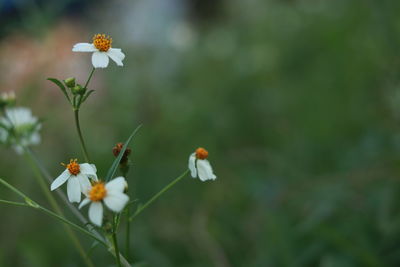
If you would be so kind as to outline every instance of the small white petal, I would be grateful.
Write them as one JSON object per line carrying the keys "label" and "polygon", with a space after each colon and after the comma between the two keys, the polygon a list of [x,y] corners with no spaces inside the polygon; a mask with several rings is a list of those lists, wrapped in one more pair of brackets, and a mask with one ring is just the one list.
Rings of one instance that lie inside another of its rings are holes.
{"label": "small white petal", "polygon": [[103,207],[101,203],[102,202],[92,202],[89,208],[89,218],[92,222],[93,223],[99,226],[103,225],[102,224],[103,214]]}
{"label": "small white petal", "polygon": [[53,181],[51,185],[51,191],[55,190],[56,189],[66,182],[71,175],[67,169]]}
{"label": "small white petal", "polygon": [[32,134],[28,143],[34,145],[36,145],[40,143],[41,142],[41,138],[39,134],[37,132]]}
{"label": "small white petal", "polygon": [[92,54],[92,63],[95,68],[105,68],[107,67],[109,62],[109,58],[105,52],[99,52],[97,51]]}
{"label": "small white petal", "polygon": [[109,57],[114,61],[115,61],[118,66],[123,66],[122,60],[125,58],[125,54],[120,50],[122,49],[111,48],[106,52]]}
{"label": "small white petal", "polygon": [[106,184],[105,186],[108,193],[114,192],[121,193],[124,191],[127,186],[127,183],[124,177],[117,177]]}
{"label": "small white petal", "polygon": [[194,178],[196,178],[197,174],[195,163],[196,160],[195,153],[192,153],[189,158],[188,168],[189,168],[191,172],[191,176]]}
{"label": "small white petal", "polygon": [[67,187],[67,192],[68,198],[71,203],[76,202],[80,202],[81,198],[81,188],[80,183],[77,177],[72,175],[71,176],[68,180]]}
{"label": "small white petal", "polygon": [[89,203],[90,203],[90,199],[88,198],[84,198],[86,199],[83,199],[79,206],[79,209],[81,209],[81,208]]}
{"label": "small white petal", "polygon": [[97,169],[95,165],[96,164],[90,164],[94,171],[97,173]]}
{"label": "small white petal", "polygon": [[78,43],[74,45],[72,49],[73,52],[94,52],[99,50],[92,44],[88,43],[87,43]]}
{"label": "small white petal", "polygon": [[215,180],[216,178],[216,177],[213,173],[212,168],[208,160],[199,160],[201,159],[197,160],[197,169],[199,177],[201,181],[211,180]]}
{"label": "small white petal", "polygon": [[80,189],[83,194],[87,195],[88,192],[91,186],[91,184],[88,178],[85,174],[79,173],[76,177],[78,180],[80,184]]}
{"label": "small white petal", "polygon": [[78,165],[80,165],[80,171],[81,173],[86,175],[90,177],[89,178],[96,180],[97,180],[96,169],[97,168],[93,168],[94,164],[83,163]]}
{"label": "small white petal", "polygon": [[125,206],[129,200],[129,198],[126,194],[114,192],[110,193],[111,192],[107,192],[107,196],[103,200],[109,209],[115,212],[120,212]]}

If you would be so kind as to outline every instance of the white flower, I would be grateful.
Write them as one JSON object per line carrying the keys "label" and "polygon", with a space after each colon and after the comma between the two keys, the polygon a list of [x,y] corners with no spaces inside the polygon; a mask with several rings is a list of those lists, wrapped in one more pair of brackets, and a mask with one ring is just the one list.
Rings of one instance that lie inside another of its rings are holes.
{"label": "white flower", "polygon": [[27,108],[19,107],[15,107],[11,108],[5,108],[5,116],[0,118],[0,142],[12,144],[17,153],[21,154],[23,151],[23,147],[39,144],[41,139],[39,133],[41,126],[38,119],[32,115],[31,110]]}
{"label": "white flower", "polygon": [[195,152],[190,155],[189,160],[188,166],[191,172],[191,176],[196,179],[197,175],[201,181],[211,180],[215,180],[217,178],[216,177],[209,162],[209,161],[205,159],[208,157],[208,151],[203,148],[198,148]]}
{"label": "white flower", "polygon": [[90,178],[95,181],[99,180],[98,179],[96,173],[96,168],[94,164],[90,164],[86,163],[78,164],[77,159],[73,160],[71,159],[69,164],[66,165],[66,170],[53,181],[51,185],[51,191],[56,189],[68,181],[67,186],[67,192],[68,198],[71,203],[81,201],[81,193],[86,193],[91,186],[89,179]]}
{"label": "white flower", "polygon": [[129,200],[129,198],[124,192],[125,188],[127,187],[127,183],[124,177],[118,177],[105,184],[101,182],[95,183],[87,192],[87,198],[84,199],[79,206],[80,208],[86,205],[91,202],[89,209],[89,217],[90,221],[96,225],[101,226],[103,217],[103,203],[111,210],[115,212],[121,212]]}
{"label": "white flower", "polygon": [[96,34],[93,38],[93,43],[78,43],[73,46],[72,51],[75,52],[93,52],[92,57],[92,63],[95,68],[107,68],[109,61],[109,57],[119,66],[123,66],[122,60],[125,58],[125,54],[118,48],[111,48],[112,42],[112,38],[103,34]]}

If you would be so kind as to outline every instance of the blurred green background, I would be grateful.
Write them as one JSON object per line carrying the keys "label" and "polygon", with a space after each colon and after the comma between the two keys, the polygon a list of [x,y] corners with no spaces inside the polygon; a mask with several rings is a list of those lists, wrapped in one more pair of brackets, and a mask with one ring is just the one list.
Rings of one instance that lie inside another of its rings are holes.
{"label": "blurred green background", "polygon": [[[370,266],[400,266],[400,135],[400,1],[394,0],[206,0],[64,1],[2,0],[0,6],[0,92],[16,90],[19,105],[31,107],[35,115],[44,119],[41,145],[32,148],[55,178],[64,168],[59,164],[75,157],[82,158],[71,109],[59,90],[47,81],[47,77],[67,78],[74,75],[82,84],[91,70],[90,54],[72,53],[71,48],[76,42],[90,42],[94,33],[106,33],[112,35],[114,48],[122,48],[126,55],[123,69],[111,62],[107,69],[96,71],[90,87],[96,91],[81,109],[81,120],[89,151],[103,177],[114,159],[111,150],[115,143],[125,140],[138,124],[143,123],[143,127],[131,144],[133,166],[128,177],[132,196],[143,202],[186,169],[189,154],[200,146],[207,148],[218,180],[206,183],[187,177],[132,223],[132,258],[144,266],[218,266],[321,266],[325,267]],[[0,266],[85,266],[60,223],[34,210],[0,205]],[[24,159],[9,149],[1,149],[0,176],[45,206],[49,206]],[[96,266],[113,266],[113,258],[99,246],[91,251]],[[0,187],[1,198],[16,200],[15,195]],[[88,251],[93,241],[83,235],[81,240]]]}

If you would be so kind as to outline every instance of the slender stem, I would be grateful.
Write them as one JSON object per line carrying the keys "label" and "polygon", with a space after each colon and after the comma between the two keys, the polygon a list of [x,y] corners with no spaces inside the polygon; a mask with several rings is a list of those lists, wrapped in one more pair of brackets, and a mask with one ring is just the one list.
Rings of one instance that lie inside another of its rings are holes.
{"label": "slender stem", "polygon": [[79,119],[79,109],[74,109],[74,113],[75,123],[78,134],[80,141],[82,151],[84,155],[85,161],[89,163],[90,161],[86,147],[81,131]]}
{"label": "slender stem", "polygon": [[129,221],[130,215],[130,205],[127,205],[126,210],[126,219],[127,217],[126,226],[126,235],[125,254],[128,260],[130,260],[130,225]]}
{"label": "slender stem", "polygon": [[45,213],[69,225],[79,231],[91,237],[100,243],[107,247],[107,245],[103,240],[99,238],[95,235],[87,230],[75,224],[53,212],[41,206],[39,206],[39,209]]}
{"label": "slender stem", "polygon": [[113,223],[114,225],[112,233],[113,245],[114,243],[115,256],[117,264],[118,267],[122,267],[120,258],[120,254],[118,246],[117,235],[116,236],[117,228],[117,224],[118,226],[117,220],[117,216],[119,215],[115,215],[113,219]]}
{"label": "slender stem", "polygon": [[[127,219],[126,223],[125,240],[125,254],[128,261],[130,260],[130,225],[129,221],[130,213],[130,207],[129,202],[125,209],[125,215]],[[127,174],[129,170],[129,166],[130,165],[121,167],[121,164],[120,166],[120,170],[124,178],[127,179]],[[128,188],[126,191],[127,195],[128,193]],[[129,163],[130,162],[126,163],[129,164]]]}
{"label": "slender stem", "polygon": [[95,70],[95,68],[93,67],[90,74],[89,75],[89,76],[85,84],[84,88],[86,89],[92,77]]}
{"label": "slender stem", "polygon": [[[8,183],[4,180],[0,178],[0,183],[2,184],[23,198],[26,202],[27,206],[37,209],[59,220],[77,230],[91,237],[107,247],[107,244],[96,236],[87,230],[66,219],[63,217],[43,207],[31,199],[12,185]],[[7,204],[13,204],[17,203],[21,206],[18,202],[7,201]]]}
{"label": "slender stem", "polygon": [[156,200],[164,193],[166,192],[171,188],[189,173],[189,169],[188,169],[178,177],[166,186],[143,205],[139,207],[136,211],[129,219],[130,222],[151,204]]}
{"label": "slender stem", "polygon": [[[74,102],[73,106],[75,122],[76,127],[78,134],[80,140],[81,148],[83,152],[85,160],[86,160],[89,164],[90,160],[86,147],[83,136],[81,131],[79,119],[79,110],[82,98],[79,98],[78,103],[76,103]],[[92,77],[95,70],[95,68],[93,67],[85,84],[84,88],[86,89]],[[74,99],[75,101],[75,96]]]}
{"label": "slender stem", "polygon": [[[46,197],[50,203],[51,207],[55,210],[57,214],[64,215],[60,207],[56,201],[52,194],[51,194],[39,167],[35,164],[35,160],[33,159],[29,150],[25,149],[24,154],[26,160],[30,166],[33,171],[34,171],[35,177],[41,188]],[[74,244],[77,249],[81,255],[87,265],[91,267],[95,267],[94,266],[89,257],[82,246],[78,238],[72,230],[67,226],[65,226],[66,230]]]}
{"label": "slender stem", "polygon": [[20,206],[24,206],[29,207],[31,206],[25,203],[19,202],[10,201],[1,199],[0,198],[0,203],[6,204]]}

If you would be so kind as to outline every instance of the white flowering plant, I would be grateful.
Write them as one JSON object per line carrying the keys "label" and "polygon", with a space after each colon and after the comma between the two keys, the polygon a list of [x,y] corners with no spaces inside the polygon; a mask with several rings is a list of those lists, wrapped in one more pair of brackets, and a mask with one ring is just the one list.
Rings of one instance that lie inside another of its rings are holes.
{"label": "white flowering plant", "polygon": [[[146,202],[133,201],[129,185],[128,173],[131,166],[129,158],[131,151],[129,145],[142,125],[137,126],[124,143],[117,143],[112,150],[115,159],[106,173],[98,173],[95,162],[91,161],[81,128],[79,117],[80,107],[95,90],[89,88],[90,81],[97,68],[107,68],[110,57],[118,66],[122,66],[125,55],[120,48],[112,48],[112,39],[104,34],[95,34],[92,43],[80,43],[73,45],[72,52],[92,52],[92,68],[85,83],[80,85],[73,77],[62,80],[54,78],[47,78],[61,90],[73,110],[78,139],[81,146],[83,162],[71,158],[68,164],[63,164],[63,169],[59,175],[50,175],[30,148],[34,145],[41,143],[40,132],[43,122],[33,115],[30,109],[16,106],[16,95],[12,92],[0,94],[0,142],[6,146],[10,146],[19,154],[23,154],[33,169],[38,183],[52,208],[47,209],[12,185],[4,179],[0,179],[0,183],[23,199],[18,202],[4,199],[0,199],[0,203],[4,204],[34,208],[58,220],[64,224],[65,229],[87,266],[96,266],[100,264],[93,261],[76,236],[77,232],[86,235],[105,248],[114,257],[117,266],[129,266],[133,263],[130,257],[130,223],[162,195],[190,173],[193,178],[198,178],[202,181],[215,180],[216,177],[208,160],[208,151],[203,148],[197,148],[188,158],[188,169],[163,188]],[[125,234],[125,253],[120,252],[118,239],[121,234]],[[76,223],[65,216],[65,208],[69,209],[80,223]],[[59,205],[52,191],[54,191],[65,205]],[[119,227],[122,218],[126,220],[125,229]],[[88,206],[88,217],[81,210]],[[131,214],[132,207],[137,207]],[[115,177],[118,170],[120,175]],[[66,186],[66,195],[63,191]]]}

